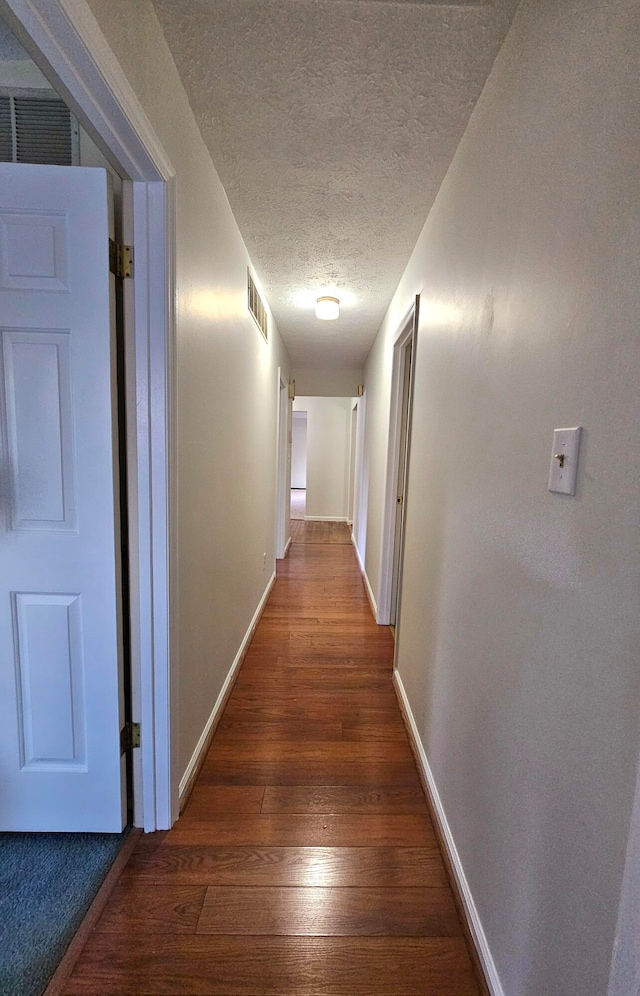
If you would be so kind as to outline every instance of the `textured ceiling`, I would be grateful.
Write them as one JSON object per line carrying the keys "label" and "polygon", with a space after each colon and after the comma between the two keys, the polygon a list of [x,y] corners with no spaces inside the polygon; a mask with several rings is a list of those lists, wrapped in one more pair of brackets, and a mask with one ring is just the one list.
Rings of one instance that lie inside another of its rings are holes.
{"label": "textured ceiling", "polygon": [[[154,0],[154,6],[201,129],[295,367],[361,367],[373,340],[513,16],[517,0],[447,5],[422,2],[371,0]],[[336,322],[317,321],[312,307],[315,299],[323,291],[341,297],[341,316]]]}

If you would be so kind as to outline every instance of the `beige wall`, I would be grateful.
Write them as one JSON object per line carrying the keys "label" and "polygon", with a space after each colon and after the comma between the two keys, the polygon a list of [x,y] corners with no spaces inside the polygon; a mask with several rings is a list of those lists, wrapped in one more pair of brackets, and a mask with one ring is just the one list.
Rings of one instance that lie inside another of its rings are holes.
{"label": "beige wall", "polygon": [[357,395],[358,385],[362,383],[363,374],[361,369],[352,370],[336,369],[325,370],[321,369],[294,368],[292,375],[295,380],[296,395],[303,396],[343,397]]}
{"label": "beige wall", "polygon": [[278,364],[289,378],[289,363],[273,321],[268,345],[246,309],[247,253],[226,197],[201,138],[151,4],[148,0],[90,0],[93,12],[177,171],[177,306],[179,590],[179,683],[180,775],[185,770],[274,568],[275,476]]}
{"label": "beige wall", "polygon": [[[417,291],[421,294],[402,612],[398,648],[399,668],[506,996],[602,996],[606,992],[634,788],[640,696],[640,507],[640,279],[640,102],[638,91],[640,8],[636,0],[524,0],[408,266],[364,372],[367,389],[367,466],[370,480],[366,570],[377,591],[392,338]],[[554,427],[585,426],[576,498],[548,493],[547,480]]]}

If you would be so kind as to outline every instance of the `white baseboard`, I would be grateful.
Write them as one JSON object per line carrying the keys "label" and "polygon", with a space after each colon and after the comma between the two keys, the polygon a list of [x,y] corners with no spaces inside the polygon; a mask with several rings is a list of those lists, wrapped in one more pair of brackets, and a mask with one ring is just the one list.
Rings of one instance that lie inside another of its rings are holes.
{"label": "white baseboard", "polygon": [[304,520],[307,521],[316,521],[339,522],[348,522],[348,518],[344,517],[320,516],[313,516],[305,515]]}
{"label": "white baseboard", "polygon": [[376,601],[367,575],[366,570],[357,545],[354,534],[352,532],[351,539],[355,552],[357,561],[362,575],[366,593],[370,604],[374,618],[377,623],[377,617],[378,613]]}
{"label": "white baseboard", "polygon": [[202,759],[202,755],[208,747],[212,732],[219,719],[227,697],[254,633],[276,579],[274,571],[267,585],[233,662],[217,698],[216,702],[203,730],[187,767],[179,783],[179,797],[181,805],[186,790]]}
{"label": "white baseboard", "polygon": [[446,815],[426,753],[399,673],[394,669],[393,678],[397,693],[401,701],[404,714],[408,721],[424,778],[428,786],[432,804],[447,851],[448,857],[453,870],[464,907],[467,921],[491,996],[504,996],[504,991],[482,925]]}

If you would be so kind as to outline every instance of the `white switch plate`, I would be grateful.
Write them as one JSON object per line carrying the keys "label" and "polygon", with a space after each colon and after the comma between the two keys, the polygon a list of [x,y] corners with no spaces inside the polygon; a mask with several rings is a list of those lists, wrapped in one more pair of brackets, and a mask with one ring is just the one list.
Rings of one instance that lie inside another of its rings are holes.
{"label": "white switch plate", "polygon": [[579,449],[582,427],[554,429],[551,462],[548,485],[548,491],[571,495],[575,495]]}

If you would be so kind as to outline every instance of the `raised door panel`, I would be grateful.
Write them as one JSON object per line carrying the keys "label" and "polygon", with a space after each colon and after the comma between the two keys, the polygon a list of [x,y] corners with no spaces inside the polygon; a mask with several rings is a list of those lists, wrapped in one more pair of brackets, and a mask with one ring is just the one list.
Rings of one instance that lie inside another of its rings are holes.
{"label": "raised door panel", "polygon": [[65,292],[69,290],[68,283],[68,228],[66,212],[43,213],[25,210],[18,212],[0,211],[0,289]]}
{"label": "raised door panel", "polygon": [[16,675],[19,698],[19,750],[21,768],[41,771],[68,769],[86,770],[86,725],[82,639],[81,597],[74,594],[52,594],[14,593],[14,615]]}
{"label": "raised door panel", "polygon": [[76,530],[76,502],[74,474],[72,407],[69,347],[70,334],[65,331],[15,330],[2,329],[8,461],[10,481],[11,529],[16,530]]}

